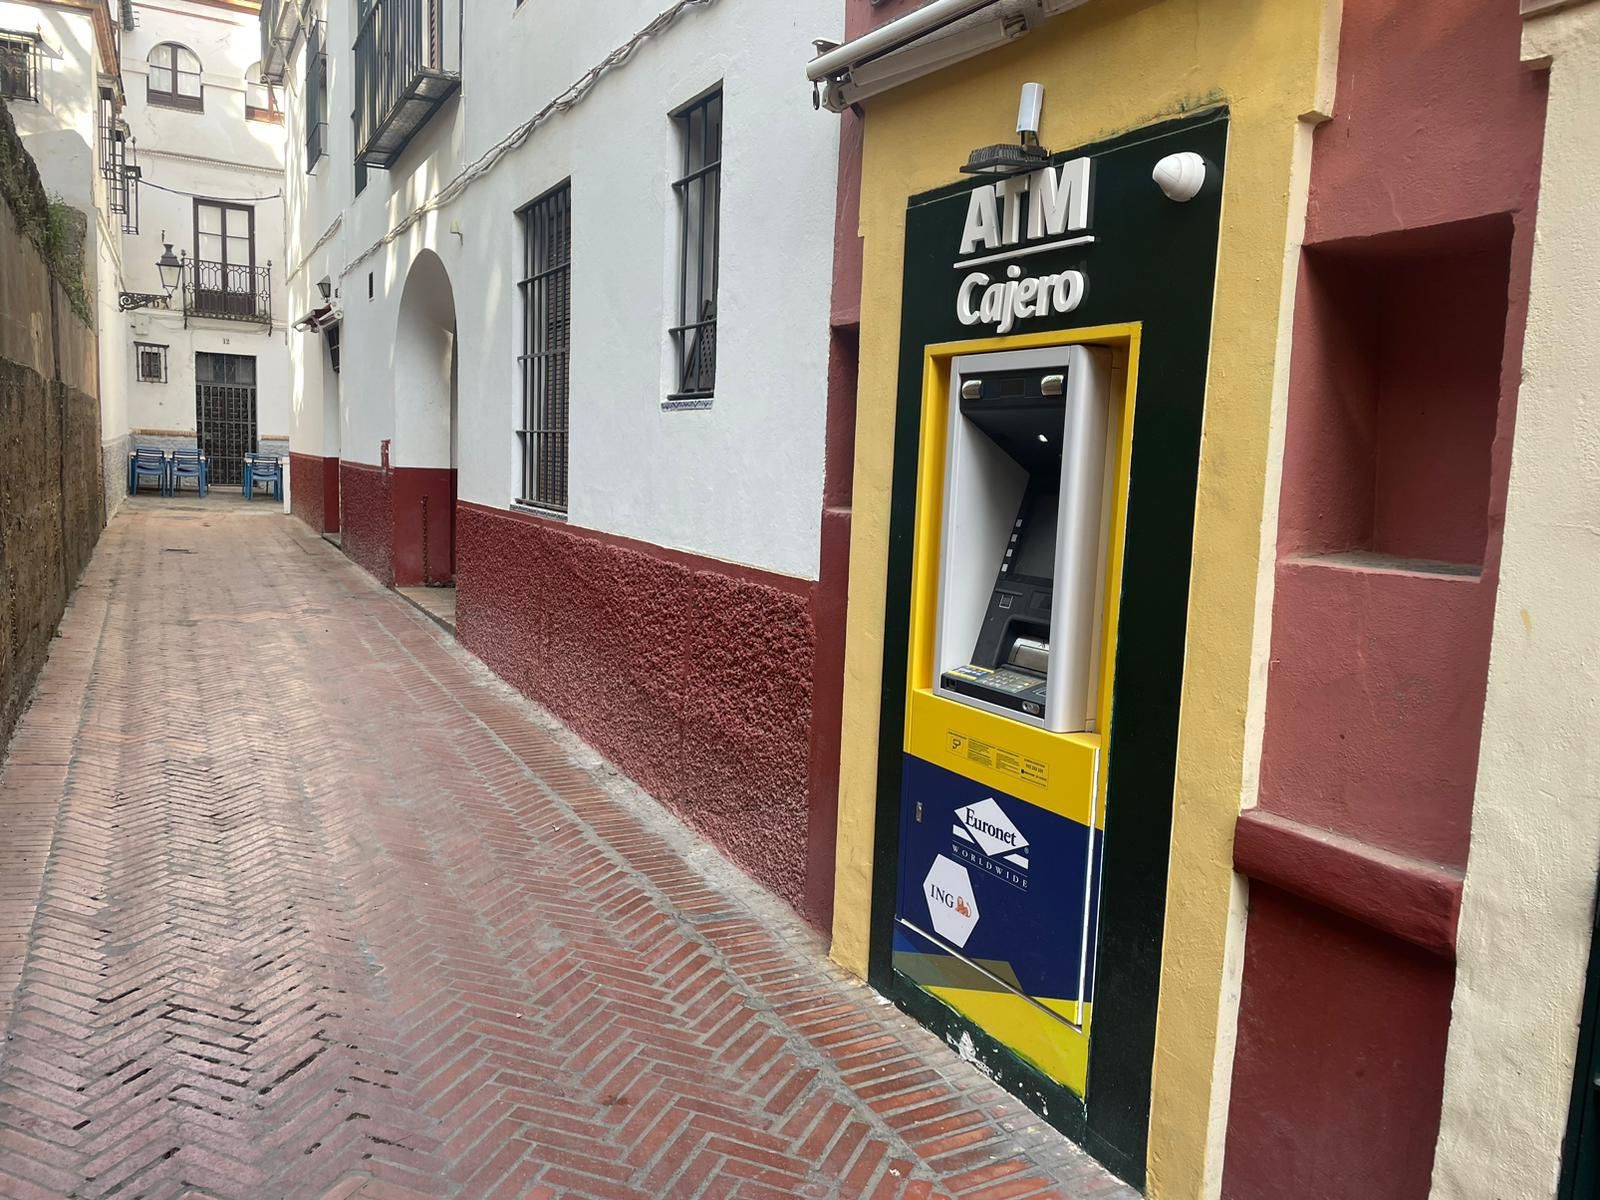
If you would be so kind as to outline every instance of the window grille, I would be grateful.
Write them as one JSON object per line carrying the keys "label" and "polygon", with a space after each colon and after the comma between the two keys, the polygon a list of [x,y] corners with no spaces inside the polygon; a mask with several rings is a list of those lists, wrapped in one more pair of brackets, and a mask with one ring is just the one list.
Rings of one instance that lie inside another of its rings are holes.
{"label": "window grille", "polygon": [[136,342],[135,347],[137,373],[136,377],[139,382],[160,383],[168,383],[168,345]]}
{"label": "window grille", "polygon": [[571,210],[570,183],[564,183],[521,210],[524,242],[524,268],[519,282],[524,314],[523,352],[520,356],[523,395],[522,420],[518,431],[522,460],[521,501],[562,513],[568,507],[568,438],[570,383],[571,287]]}
{"label": "window grille", "polygon": [[0,32],[0,97],[8,101],[39,101],[39,43],[32,35]]}
{"label": "window grille", "polygon": [[677,322],[669,331],[674,343],[677,372],[672,400],[709,399],[714,389],[716,361],[720,170],[723,113],[722,92],[718,89],[673,114],[683,148],[683,175],[672,184],[679,207],[679,274]]}
{"label": "window grille", "polygon": [[316,165],[326,152],[328,117],[328,61],[324,46],[325,32],[323,22],[311,19],[307,26],[306,74],[305,85],[306,171],[313,174]]}
{"label": "window grille", "polygon": [[136,139],[127,134],[123,143],[123,160],[120,187],[122,230],[125,234],[137,234],[139,230],[139,184],[141,177],[141,170],[138,164]]}
{"label": "window grille", "polygon": [[166,42],[153,47],[148,59],[147,88],[147,102],[153,105],[203,111],[203,89],[200,59],[191,51],[177,43]]}

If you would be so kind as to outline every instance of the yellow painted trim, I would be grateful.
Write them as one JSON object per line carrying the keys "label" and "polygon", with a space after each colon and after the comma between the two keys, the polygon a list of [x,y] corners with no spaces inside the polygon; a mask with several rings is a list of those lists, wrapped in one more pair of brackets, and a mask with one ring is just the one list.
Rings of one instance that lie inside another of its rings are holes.
{"label": "yellow painted trim", "polygon": [[[1103,831],[1102,805],[1091,805],[1090,797],[1097,794],[1096,775],[1102,743],[1098,735],[1053,733],[940,696],[923,687],[909,693],[904,751],[925,761],[1086,826],[1092,822]],[[1017,762],[1017,769],[1000,764]]]}
{"label": "yellow painted trim", "polygon": [[[1102,755],[1110,725],[1117,635],[1141,324],[1132,322],[1000,337],[985,337],[929,345],[924,352],[907,682],[908,708],[904,748],[907,752],[1078,822],[1105,829],[1105,772]],[[1114,449],[1097,692],[1097,733],[1059,734],[979,710],[931,692],[949,412],[949,382],[952,359],[965,355],[1066,346],[1101,345],[1113,351],[1112,398],[1107,435]],[[1034,772],[1008,770],[972,757],[972,739],[1046,768],[1043,782]],[[962,735],[964,746],[952,746],[950,734]]]}
{"label": "yellow painted trim", "polygon": [[[1039,1010],[1036,1004],[1011,992],[929,986],[924,989],[1002,1041],[1049,1078],[1067,1086],[1081,1097],[1086,1086],[1089,1039],[1087,1031],[1092,1005],[1082,1005],[1084,1029],[1078,1029]],[[1079,1008],[1076,1001],[1042,998],[1036,1001],[1072,1022]]]}

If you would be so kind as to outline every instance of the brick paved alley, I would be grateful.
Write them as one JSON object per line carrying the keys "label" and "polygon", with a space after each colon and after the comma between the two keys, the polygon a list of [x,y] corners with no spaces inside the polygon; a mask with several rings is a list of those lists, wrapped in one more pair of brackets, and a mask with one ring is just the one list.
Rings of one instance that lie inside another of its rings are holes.
{"label": "brick paved alley", "polygon": [[0,1196],[33,1197],[525,1197],[1132,1196],[942,1044],[826,965],[822,941],[456,648],[448,634],[294,522],[267,510],[138,500],[115,517],[81,585],[0,777],[0,1017],[9,1031],[0,1060]]}

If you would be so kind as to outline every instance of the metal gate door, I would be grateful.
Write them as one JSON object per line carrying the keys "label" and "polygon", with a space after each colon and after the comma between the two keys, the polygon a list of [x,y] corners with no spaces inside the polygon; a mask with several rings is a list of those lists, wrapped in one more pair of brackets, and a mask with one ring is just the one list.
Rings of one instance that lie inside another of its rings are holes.
{"label": "metal gate door", "polygon": [[207,455],[209,483],[214,484],[242,484],[243,454],[257,451],[256,366],[255,357],[196,352],[197,406],[197,438],[200,449]]}

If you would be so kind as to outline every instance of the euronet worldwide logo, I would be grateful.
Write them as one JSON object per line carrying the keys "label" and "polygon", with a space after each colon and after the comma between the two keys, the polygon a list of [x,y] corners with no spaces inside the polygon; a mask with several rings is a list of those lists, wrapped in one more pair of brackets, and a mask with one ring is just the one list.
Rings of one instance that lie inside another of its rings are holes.
{"label": "euronet worldwide logo", "polygon": [[1025,871],[1029,868],[1028,842],[992,796],[981,801],[956,810],[952,832],[954,836],[974,846],[986,856]]}

